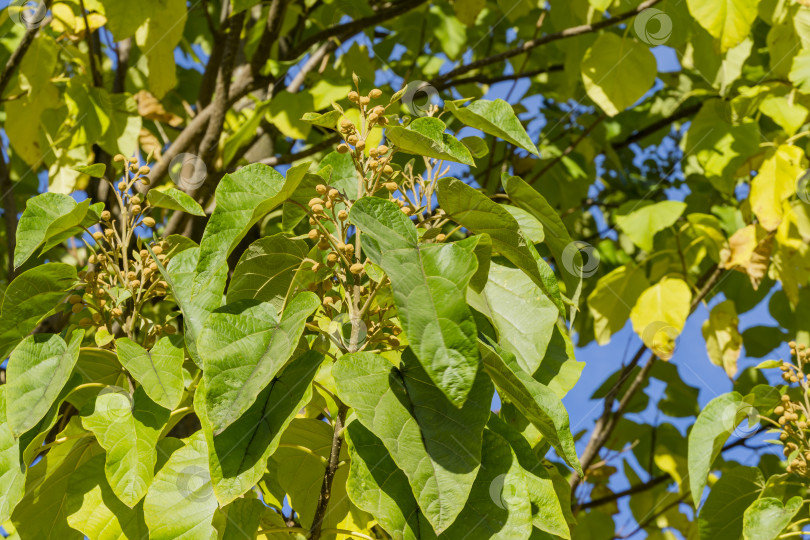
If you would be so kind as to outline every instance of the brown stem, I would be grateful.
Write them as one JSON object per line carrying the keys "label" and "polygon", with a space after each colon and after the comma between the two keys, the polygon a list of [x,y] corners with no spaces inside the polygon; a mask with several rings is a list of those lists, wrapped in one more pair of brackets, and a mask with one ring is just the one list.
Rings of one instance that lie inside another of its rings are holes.
{"label": "brown stem", "polygon": [[14,256],[16,245],[17,213],[17,209],[13,191],[14,185],[11,180],[9,171],[4,157],[0,151],[0,190],[2,190],[2,204],[3,208],[6,233],[6,246],[8,259],[7,272],[7,279],[10,284],[15,275]]}
{"label": "brown stem", "polygon": [[320,537],[323,523],[331,496],[331,490],[334,477],[338,467],[340,454],[342,446],[342,432],[345,422],[347,407],[341,403],[338,403],[339,408],[335,420],[332,444],[328,463],[325,472],[316,508],[312,525],[309,532],[309,540],[318,540]]}

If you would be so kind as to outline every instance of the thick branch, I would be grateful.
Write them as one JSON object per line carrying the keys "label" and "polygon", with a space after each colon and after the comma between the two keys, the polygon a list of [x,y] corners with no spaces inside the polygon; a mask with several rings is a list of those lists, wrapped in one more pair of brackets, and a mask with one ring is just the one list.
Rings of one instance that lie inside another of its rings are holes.
{"label": "thick branch", "polygon": [[438,82],[454,79],[460,75],[485,66],[501,62],[509,58],[525,53],[534,48],[559,40],[593,32],[612,26],[637,14],[662,0],[646,0],[633,9],[596,23],[577,26],[527,41],[520,46],[495,55],[489,56],[459,67],[439,77]]}
{"label": "thick branch", "polygon": [[325,472],[312,525],[309,532],[309,540],[318,540],[321,535],[321,530],[331,496],[331,489],[335,474],[338,468],[339,461],[343,441],[342,436],[342,431],[344,427],[347,407],[340,403],[338,413],[335,418],[333,437],[329,460]]}

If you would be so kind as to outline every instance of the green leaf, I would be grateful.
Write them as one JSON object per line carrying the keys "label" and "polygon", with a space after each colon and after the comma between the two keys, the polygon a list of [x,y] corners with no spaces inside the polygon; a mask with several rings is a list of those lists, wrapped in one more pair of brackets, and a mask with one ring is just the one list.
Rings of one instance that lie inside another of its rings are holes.
{"label": "green leaf", "polygon": [[757,16],[759,0],[687,0],[687,6],[695,21],[720,42],[720,51],[724,52],[738,44],[748,36],[752,25]]}
{"label": "green leaf", "polygon": [[[281,436],[280,446],[273,455],[268,465],[269,475],[277,480],[280,491],[287,494],[289,506],[296,508],[300,523],[308,529],[313,522],[326,468],[331,451],[334,429],[329,423],[312,418],[295,418]],[[348,467],[339,467],[333,479],[330,501],[322,523],[324,528],[337,527],[347,516],[350,510],[350,503],[345,490]],[[342,445],[339,459],[345,463],[349,458],[346,445]],[[282,538],[275,538],[272,540],[285,540]]]}
{"label": "green leaf", "polygon": [[143,498],[152,481],[157,458],[156,445],[160,434],[169,417],[170,411],[159,406],[152,401],[140,386],[132,395],[123,390],[100,393],[96,399],[93,408],[82,415],[82,425],[94,433],[99,443],[107,452],[105,467],[105,473],[112,490],[123,503],[132,508]]}
{"label": "green leaf", "polygon": [[213,311],[200,334],[198,345],[203,362],[206,393],[206,412],[215,435],[220,434],[248,410],[261,392],[279,372],[294,351],[302,334],[306,320],[320,305],[320,300],[314,293],[306,292],[297,295],[290,302],[279,320],[273,304],[242,300]]}
{"label": "green leaf", "polygon": [[407,127],[393,126],[386,129],[386,138],[401,151],[411,154],[418,155],[475,166],[475,163],[467,147],[451,135],[445,133],[446,125],[440,119],[429,117],[419,117],[412,121]]}
{"label": "green leaf", "polygon": [[514,453],[505,439],[487,428],[483,434],[483,445],[481,467],[464,508],[453,524],[439,538],[451,540],[486,540],[494,538],[530,538],[532,531],[532,509],[525,475]]}
{"label": "green leaf", "polygon": [[169,410],[175,409],[180,403],[184,392],[183,369],[184,353],[178,337],[165,336],[157,341],[149,351],[127,338],[119,338],[116,342],[117,355],[121,364],[143,388],[146,393],[155,403]]}
{"label": "green leaf", "polygon": [[0,522],[5,522],[10,516],[12,512],[23,496],[25,491],[26,466],[20,460],[20,441],[15,437],[7,420],[7,401],[6,397],[7,385],[1,385],[0,390],[0,484],[3,488],[0,492]]}
{"label": "green leaf", "polygon": [[308,162],[294,166],[288,170],[286,179],[270,167],[262,164],[253,164],[242,168],[232,174],[226,174],[218,184],[215,195],[216,206],[205,229],[200,245],[200,253],[191,293],[192,298],[200,294],[227,264],[227,258],[251,227],[291,195],[303,178],[309,166]]}
{"label": "green leaf", "polygon": [[223,304],[223,294],[228,276],[228,269],[226,265],[221,266],[213,277],[202,290],[192,297],[192,290],[200,249],[196,247],[182,251],[173,257],[165,271],[159,263],[164,279],[169,283],[174,297],[183,314],[184,332],[185,343],[191,357],[198,366],[203,367],[197,347],[197,342],[204,324],[212,311]]}
{"label": "green leaf", "polygon": [[458,407],[465,401],[478,371],[479,357],[475,342],[477,332],[474,320],[465,298],[467,287],[479,267],[473,253],[479,240],[474,237],[459,242],[444,244],[418,244],[416,228],[393,202],[375,198],[363,198],[354,203],[350,213],[350,219],[364,235],[364,248],[369,258],[386,272],[390,278],[395,301],[408,342],[432,380]]}
{"label": "green leaf", "polygon": [[323,114],[308,112],[303,115],[301,119],[304,121],[314,125],[331,129],[336,129],[337,123],[341,116],[341,112],[337,110],[332,110]]}
{"label": "green leaf", "polygon": [[731,392],[717,397],[710,401],[699,414],[689,435],[688,444],[688,463],[690,487],[695,506],[699,505],[709,472],[715,459],[728,439],[743,419],[752,413],[752,407],[738,392]]}
{"label": "green leaf", "polygon": [[804,504],[801,497],[795,496],[790,499],[783,505],[781,500],[771,497],[760,498],[753,502],[745,511],[743,521],[743,539],[748,540],[775,540],[790,523]]}
{"label": "green leaf", "polygon": [[245,413],[218,435],[214,435],[206,413],[205,404],[208,400],[203,379],[195,394],[195,410],[203,427],[209,453],[209,465],[214,492],[221,505],[229,504],[255,486],[261,479],[267,467],[267,459],[277,449],[281,435],[295,416],[311,399],[311,384],[323,358],[319,353],[309,351],[292,362],[260,392],[255,402]]}
{"label": "green leaf", "polygon": [[217,533],[211,523],[218,505],[214,495],[208,469],[208,453],[203,433],[198,430],[187,442],[185,446],[175,451],[161,469],[156,473],[143,504],[145,520],[148,526],[151,540],[213,540],[217,538]]}
{"label": "green leaf", "polygon": [[72,168],[76,171],[94,178],[103,178],[106,170],[106,166],[102,163],[98,163],[90,165],[84,166],[79,166]]}
{"label": "green leaf", "polygon": [[[542,224],[545,235],[545,242],[551,252],[566,288],[566,293],[576,307],[582,288],[582,279],[585,273],[581,253],[578,249],[571,250],[571,246],[575,245],[565,225],[555,210],[541,194],[519,177],[505,175],[502,181],[505,190],[513,204],[531,214]],[[572,305],[569,319],[573,321],[575,309]]]}
{"label": "green leaf", "polygon": [[130,508],[121,502],[113,492],[105,476],[105,456],[97,455],[79,467],[69,478],[66,495],[65,508],[68,524],[89,538],[100,540],[117,540],[121,538],[148,538],[148,531],[144,520],[142,504]]}
{"label": "green leaf", "polygon": [[523,271],[498,264],[493,261],[490,265],[488,280],[484,290],[479,294],[472,290],[468,290],[467,299],[469,304],[487,317],[497,332],[499,345],[515,355],[521,368],[528,374],[534,373],[542,363],[559,315],[558,308]]}
{"label": "green leaf", "polygon": [[250,299],[271,303],[280,314],[297,270],[310,249],[305,241],[292,239],[280,233],[258,240],[250,245],[241,256],[234,270],[227,292],[227,302],[232,303],[239,300]]}
{"label": "green leaf", "polygon": [[68,345],[59,335],[49,334],[37,334],[27,337],[14,351],[9,359],[7,377],[8,375],[7,401],[14,404],[7,412],[8,423],[14,435],[18,437],[33,427],[46,415],[68,380],[78,358],[80,345],[85,331],[75,331]]}
{"label": "green leaf", "polygon": [[347,426],[346,433],[350,458],[350,470],[346,485],[348,495],[354,504],[373,515],[383,529],[393,537],[405,540],[418,540],[422,538],[429,538],[434,534],[431,525],[420,511],[404,472],[398,468],[382,441],[358,421],[353,421]]}
{"label": "green leaf", "polygon": [[560,399],[554,391],[534,379],[519,367],[514,355],[492,343],[479,342],[484,369],[495,383],[499,393],[513,403],[518,410],[535,426],[563,459],[580,474],[582,474],[572,435],[570,431],[568,414]]}
{"label": "green leaf", "polygon": [[[214,519],[214,525],[219,532],[218,540],[252,540],[259,529],[263,516],[268,509],[262,501],[245,497],[236,500],[224,507],[217,510]],[[270,540],[272,535],[264,535],[263,540]],[[293,536],[285,534],[287,540],[294,540]]]}
{"label": "green leaf", "polygon": [[0,309],[0,358],[6,358],[13,348],[45,318],[54,312],[58,304],[65,298],[65,294],[75,285],[77,278],[76,269],[71,265],[60,263],[47,263],[24,272],[15,278],[5,291]]}
{"label": "green leaf", "polygon": [[360,422],[383,442],[395,463],[406,475],[419,506],[438,534],[452,524],[465,505],[480,467],[481,455],[481,435],[489,414],[492,387],[485,373],[479,372],[468,398],[459,410],[432,381],[408,348],[403,354],[402,367],[396,368],[383,357],[370,353],[355,353],[342,356],[334,365],[332,371],[340,398],[354,409]]}
{"label": "green leaf", "polygon": [[742,337],[738,329],[739,320],[733,300],[726,300],[714,306],[711,310],[708,319],[703,323],[702,332],[705,340],[709,358],[713,364],[723,367],[731,380],[737,374],[737,361],[740,355],[742,347]]}
{"label": "green leaf", "polygon": [[88,199],[78,204],[71,196],[51,192],[41,194],[29,199],[19,221],[16,238],[17,243],[14,255],[14,265],[16,269],[24,264],[37,248],[50,239],[72,229],[81,223],[87,213],[91,201]]}
{"label": "green leaf", "polygon": [[552,271],[523,234],[516,219],[504,208],[479,191],[454,178],[445,177],[439,180],[437,187],[437,199],[441,208],[457,223],[477,234],[487,233],[491,237],[494,250],[503,255],[514,264],[526,272],[564,314],[565,308],[560,295],[557,283]]}
{"label": "green leaf", "polygon": [[177,67],[175,63],[174,50],[181,41],[187,17],[187,9],[185,0],[149,0],[147,9],[148,18],[145,24],[141,25],[135,33],[135,40],[139,48],[146,57],[146,62],[148,69],[148,77],[149,89],[154,96],[161,99],[173,88],[177,85]]}
{"label": "green leaf", "polygon": [[581,64],[581,72],[587,95],[609,116],[615,116],[638,101],[654,84],[657,72],[656,60],[647,46],[628,37],[621,37],[615,33],[606,32],[601,34],[586,52]]}
{"label": "green leaf", "polygon": [[724,539],[740,539],[743,531],[744,512],[757,498],[765,484],[762,473],[757,467],[737,467],[723,473],[719,480],[715,483],[698,515],[698,524],[701,538]]}
{"label": "green leaf", "polygon": [[619,332],[626,324],[632,309],[639,297],[650,285],[647,279],[644,265],[637,266],[631,264],[618,267],[606,275],[600,278],[596,286],[588,297],[588,305],[594,320],[594,333],[597,343],[601,345],[609,343],[611,336]]}
{"label": "green leaf", "polygon": [[506,141],[527,151],[532,154],[540,157],[538,150],[526,132],[510,104],[502,99],[492,101],[480,99],[474,101],[466,107],[460,106],[468,100],[445,101],[445,108],[451,112],[457,119],[467,126],[477,129]]}
{"label": "green leaf", "polygon": [[679,201],[664,201],[656,203],[643,205],[640,203],[631,203],[636,207],[626,214],[617,216],[616,221],[618,226],[637,246],[648,252],[652,252],[654,236],[659,232],[673,225],[686,209],[686,204]]}
{"label": "green leaf", "polygon": [[33,538],[47,540],[81,540],[85,536],[71,528],[67,521],[67,489],[71,477],[80,466],[103,451],[93,438],[84,436],[85,432],[79,424],[79,419],[75,416],[57,438],[68,437],[65,442],[54,447],[35,465],[28,470],[25,495],[12,514],[12,521],[20,538]]}
{"label": "green leaf", "polygon": [[147,201],[153,207],[186,212],[193,215],[204,217],[206,214],[200,205],[191,196],[180,190],[167,185],[151,188],[147,195]]}

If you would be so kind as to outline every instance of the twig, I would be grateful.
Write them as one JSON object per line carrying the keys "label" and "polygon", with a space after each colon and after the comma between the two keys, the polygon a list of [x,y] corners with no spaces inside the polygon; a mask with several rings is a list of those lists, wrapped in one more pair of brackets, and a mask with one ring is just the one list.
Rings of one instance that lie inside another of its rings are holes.
{"label": "twig", "polygon": [[347,412],[347,408],[343,403],[338,403],[338,412],[335,418],[332,444],[328,463],[325,472],[312,524],[309,533],[309,540],[318,540],[321,536],[323,523],[331,496],[332,483],[339,464],[339,458],[342,446],[342,431],[345,423],[345,419]]}

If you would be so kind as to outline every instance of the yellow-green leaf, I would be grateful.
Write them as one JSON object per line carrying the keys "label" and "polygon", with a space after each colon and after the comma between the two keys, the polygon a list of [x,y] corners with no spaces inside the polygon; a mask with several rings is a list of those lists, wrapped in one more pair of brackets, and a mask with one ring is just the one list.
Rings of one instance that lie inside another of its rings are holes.
{"label": "yellow-green leaf", "polygon": [[675,346],[675,339],[680,335],[690,311],[692,293],[687,283],[680,278],[665,278],[658,283],[650,287],[643,292],[631,311],[630,316],[634,330],[648,347],[660,358],[667,359],[671,357]]}

